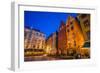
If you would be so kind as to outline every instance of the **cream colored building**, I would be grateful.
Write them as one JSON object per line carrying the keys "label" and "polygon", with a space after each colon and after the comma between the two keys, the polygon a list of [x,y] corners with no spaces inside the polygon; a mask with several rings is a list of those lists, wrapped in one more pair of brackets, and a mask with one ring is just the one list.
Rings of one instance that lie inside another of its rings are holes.
{"label": "cream colored building", "polygon": [[40,32],[40,31],[35,29],[31,29],[27,27],[24,29],[24,49],[45,49],[45,41],[46,37],[44,33]]}

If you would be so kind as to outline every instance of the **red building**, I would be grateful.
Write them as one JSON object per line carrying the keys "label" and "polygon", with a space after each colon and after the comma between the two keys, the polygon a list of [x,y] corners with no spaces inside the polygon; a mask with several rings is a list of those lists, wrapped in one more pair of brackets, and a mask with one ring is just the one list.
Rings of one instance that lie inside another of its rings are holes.
{"label": "red building", "polygon": [[67,40],[66,27],[65,23],[62,21],[61,20],[61,24],[58,31],[58,51],[59,55],[66,54],[67,54]]}

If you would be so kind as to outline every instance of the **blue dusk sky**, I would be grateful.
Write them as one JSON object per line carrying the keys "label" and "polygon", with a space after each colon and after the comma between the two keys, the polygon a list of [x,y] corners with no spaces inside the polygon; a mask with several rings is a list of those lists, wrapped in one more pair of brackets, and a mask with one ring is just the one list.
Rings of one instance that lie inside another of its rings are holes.
{"label": "blue dusk sky", "polygon": [[24,27],[28,26],[29,27],[35,29],[37,29],[44,33],[45,33],[46,37],[47,37],[52,34],[52,33],[57,31],[60,25],[61,21],[64,21],[66,23],[68,16],[70,15],[74,17],[78,16],[77,15],[76,13],[68,13],[54,12],[46,12],[32,11],[24,11]]}

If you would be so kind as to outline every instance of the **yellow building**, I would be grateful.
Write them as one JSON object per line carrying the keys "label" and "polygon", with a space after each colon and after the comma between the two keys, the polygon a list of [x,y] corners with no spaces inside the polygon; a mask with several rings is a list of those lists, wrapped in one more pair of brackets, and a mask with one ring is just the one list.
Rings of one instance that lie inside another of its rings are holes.
{"label": "yellow building", "polygon": [[76,52],[80,52],[80,47],[82,47],[84,43],[84,39],[81,27],[77,19],[78,18],[75,18],[71,16],[69,16],[66,23],[67,39],[67,45],[68,47],[67,46],[68,50],[69,53],[71,49],[72,53],[74,49]]}
{"label": "yellow building", "polygon": [[85,55],[85,58],[90,58],[90,14],[78,14],[78,16],[77,17],[81,26],[83,34],[85,40],[84,44],[81,49],[82,56],[83,55]]}
{"label": "yellow building", "polygon": [[78,16],[77,17],[80,23],[84,37],[85,41],[90,41],[90,14],[78,14]]}

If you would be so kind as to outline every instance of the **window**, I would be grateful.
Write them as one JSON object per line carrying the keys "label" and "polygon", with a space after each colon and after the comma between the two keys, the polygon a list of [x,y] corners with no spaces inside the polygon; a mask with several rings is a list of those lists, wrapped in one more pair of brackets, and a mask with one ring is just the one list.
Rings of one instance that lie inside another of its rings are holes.
{"label": "window", "polygon": [[25,38],[27,33],[25,31],[24,36]]}
{"label": "window", "polygon": [[39,45],[37,45],[37,49],[39,49]]}
{"label": "window", "polygon": [[35,39],[34,42],[37,43],[37,39]]}
{"label": "window", "polygon": [[88,31],[86,32],[88,40],[90,40],[90,31]]}
{"label": "window", "polygon": [[45,35],[43,34],[40,35],[43,37],[45,37]]}
{"label": "window", "polygon": [[35,48],[35,45],[33,45],[33,48]]}
{"label": "window", "polygon": [[67,29],[68,34],[69,33],[69,29]]}
{"label": "window", "polygon": [[41,32],[40,35],[41,36],[42,36]]}
{"label": "window", "polygon": [[24,32],[24,38],[26,38],[27,34],[27,32]]}
{"label": "window", "polygon": [[38,40],[38,43],[42,42],[40,41],[42,40]]}
{"label": "window", "polygon": [[45,46],[42,46],[42,50],[44,47]]}
{"label": "window", "polygon": [[42,44],[46,43],[44,41],[44,40],[42,40]]}
{"label": "window", "polygon": [[74,22],[70,22],[71,26],[73,23]]}
{"label": "window", "polygon": [[70,22],[71,28],[72,31],[74,29],[73,25],[73,21]]}
{"label": "window", "polygon": [[74,46],[76,46],[76,41],[74,39]]}
{"label": "window", "polygon": [[75,27],[71,26],[71,30],[75,29],[73,28]]}
{"label": "window", "polygon": [[36,36],[38,36],[38,33],[36,33]]}
{"label": "window", "polygon": [[89,20],[85,20],[84,23],[85,28],[90,26]]}
{"label": "window", "polygon": [[45,35],[42,36],[45,37]]}
{"label": "window", "polygon": [[74,40],[75,38],[75,33],[72,33]]}
{"label": "window", "polygon": [[29,39],[31,39],[32,35],[31,31],[29,34]]}

